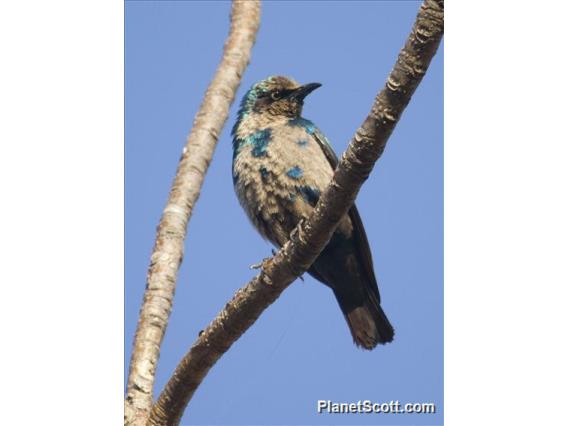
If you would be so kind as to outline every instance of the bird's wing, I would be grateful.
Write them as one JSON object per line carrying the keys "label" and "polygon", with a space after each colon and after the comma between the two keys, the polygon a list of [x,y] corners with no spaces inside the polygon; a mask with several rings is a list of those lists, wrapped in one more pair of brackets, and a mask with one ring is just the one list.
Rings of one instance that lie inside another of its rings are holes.
{"label": "bird's wing", "polygon": [[313,135],[316,141],[322,150],[325,156],[334,170],[337,166],[338,162],[338,158],[326,137],[317,127],[313,126]]}
{"label": "bird's wing", "polygon": [[[356,249],[361,260],[370,285],[371,294],[375,295],[379,304],[380,300],[378,287],[374,271],[372,258],[368,241],[362,221],[355,204],[353,204],[348,213],[353,226],[353,235],[355,242]],[[313,136],[322,150],[329,163],[334,170],[337,166],[338,162],[338,158],[326,137],[317,127],[313,126]]]}

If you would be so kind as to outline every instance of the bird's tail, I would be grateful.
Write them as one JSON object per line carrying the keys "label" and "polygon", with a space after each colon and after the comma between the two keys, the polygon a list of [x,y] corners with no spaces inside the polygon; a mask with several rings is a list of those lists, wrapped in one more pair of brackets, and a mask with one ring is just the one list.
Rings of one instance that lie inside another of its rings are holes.
{"label": "bird's tail", "polygon": [[343,312],[345,317],[354,341],[356,345],[369,350],[377,346],[377,344],[384,344],[392,341],[394,336],[394,330],[376,298],[368,296],[364,298],[363,303],[358,306],[353,307],[353,304],[348,301],[343,299],[340,294],[336,292],[336,297]]}

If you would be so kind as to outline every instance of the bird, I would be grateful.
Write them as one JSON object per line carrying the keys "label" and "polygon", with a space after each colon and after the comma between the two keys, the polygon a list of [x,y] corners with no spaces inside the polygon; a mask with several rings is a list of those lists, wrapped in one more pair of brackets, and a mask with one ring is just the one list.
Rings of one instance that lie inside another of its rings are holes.
{"label": "bird", "polygon": [[[231,134],[233,138],[232,178],[237,198],[256,230],[276,247],[282,247],[289,239],[298,222],[307,219],[317,203],[320,196],[331,180],[338,160],[328,140],[313,122],[302,117],[303,101],[311,92],[320,87],[320,83],[300,84],[290,77],[271,76],[254,84],[243,96]],[[329,242],[307,272],[333,291],[356,346],[369,350],[393,340],[394,330],[380,304],[380,297],[368,240],[357,208],[354,204],[340,222]]]}

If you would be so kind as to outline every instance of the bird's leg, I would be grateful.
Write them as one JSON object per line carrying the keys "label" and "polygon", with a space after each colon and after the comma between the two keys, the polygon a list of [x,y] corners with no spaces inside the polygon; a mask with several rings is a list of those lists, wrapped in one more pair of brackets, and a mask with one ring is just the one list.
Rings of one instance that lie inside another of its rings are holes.
{"label": "bird's leg", "polygon": [[297,224],[289,234],[290,240],[293,240],[300,236],[302,226],[305,221],[304,217],[303,219],[302,217],[298,222]]}
{"label": "bird's leg", "polygon": [[[301,228],[302,227],[305,220],[304,218],[301,218],[298,222],[296,226],[290,233],[290,240],[293,240],[300,236]],[[303,274],[298,277],[300,278],[303,283],[304,281]]]}

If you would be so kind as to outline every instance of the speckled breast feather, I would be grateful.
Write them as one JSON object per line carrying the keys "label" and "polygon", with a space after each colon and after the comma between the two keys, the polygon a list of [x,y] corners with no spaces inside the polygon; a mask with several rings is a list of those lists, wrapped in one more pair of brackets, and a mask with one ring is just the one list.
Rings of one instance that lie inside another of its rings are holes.
{"label": "speckled breast feather", "polygon": [[299,124],[296,120],[282,120],[281,122],[268,128],[237,135],[240,141],[233,160],[233,178],[237,195],[250,220],[263,236],[277,245],[283,245],[289,238],[289,234],[300,219],[309,215],[320,195],[331,179],[333,171],[323,152],[313,136],[313,124],[306,120]]}

